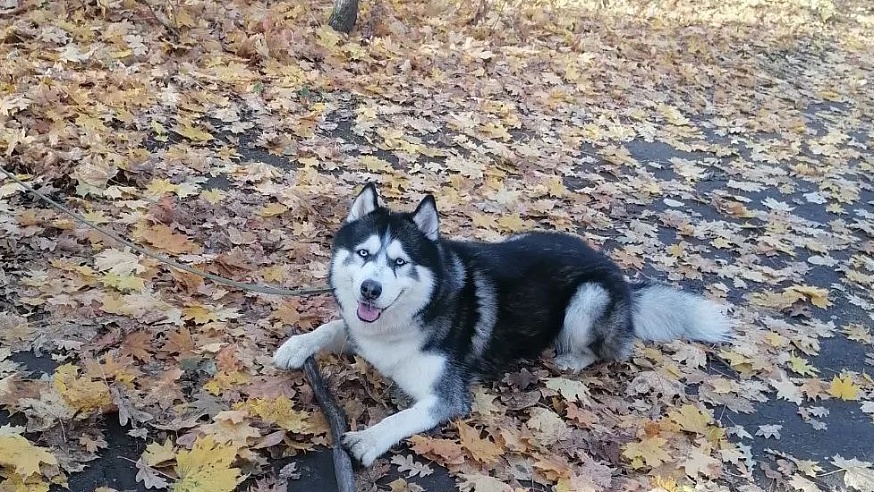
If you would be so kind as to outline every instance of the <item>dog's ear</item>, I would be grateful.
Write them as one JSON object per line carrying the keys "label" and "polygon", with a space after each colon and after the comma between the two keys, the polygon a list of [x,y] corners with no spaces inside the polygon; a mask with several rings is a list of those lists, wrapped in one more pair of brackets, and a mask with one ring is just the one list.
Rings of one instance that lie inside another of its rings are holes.
{"label": "dog's ear", "polygon": [[437,241],[439,234],[439,219],[436,207],[436,202],[433,196],[429,194],[423,198],[417,207],[413,215],[413,220],[424,235],[433,241]]}
{"label": "dog's ear", "polygon": [[346,222],[351,222],[361,218],[379,208],[380,209],[378,192],[375,184],[371,182],[366,184],[362,190],[357,196],[352,203],[347,217]]}

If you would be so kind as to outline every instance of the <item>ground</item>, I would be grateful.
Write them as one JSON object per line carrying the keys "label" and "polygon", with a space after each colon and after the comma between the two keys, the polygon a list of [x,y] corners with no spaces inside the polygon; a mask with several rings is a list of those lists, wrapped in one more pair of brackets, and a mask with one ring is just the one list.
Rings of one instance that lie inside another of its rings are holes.
{"label": "ground", "polygon": [[[294,288],[325,285],[331,235],[363,182],[377,181],[391,205],[408,209],[426,192],[436,195],[443,234],[492,240],[527,227],[570,231],[605,249],[633,278],[659,280],[725,302],[738,334],[730,343],[712,346],[681,341],[639,345],[626,363],[597,364],[579,376],[558,371],[548,353],[474,389],[474,414],[404,443],[369,470],[358,470],[359,490],[693,490],[874,490],[874,382],[868,374],[874,362],[874,207],[873,11],[868,2],[783,2],[588,2],[516,3],[376,2],[364,5],[358,28],[346,39],[323,25],[331,6],[301,2],[96,2],[0,3],[0,165],[97,225],[174,260],[236,281]],[[249,292],[173,269],[75,222],[0,175],[0,474],[4,490],[97,490],[334,490],[328,431],[302,374],[272,368],[269,357],[290,331],[307,331],[337,315],[329,295],[287,297]],[[321,356],[318,362],[355,428],[371,424],[405,404],[388,382],[355,357]]]}

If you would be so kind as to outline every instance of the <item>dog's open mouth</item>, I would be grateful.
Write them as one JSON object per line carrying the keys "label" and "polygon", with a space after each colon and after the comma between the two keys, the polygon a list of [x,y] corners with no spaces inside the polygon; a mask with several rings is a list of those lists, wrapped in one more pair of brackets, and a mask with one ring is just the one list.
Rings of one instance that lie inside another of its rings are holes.
{"label": "dog's open mouth", "polygon": [[377,320],[380,316],[383,310],[379,308],[372,305],[361,302],[359,302],[358,305],[357,315],[359,319],[365,322],[371,323]]}

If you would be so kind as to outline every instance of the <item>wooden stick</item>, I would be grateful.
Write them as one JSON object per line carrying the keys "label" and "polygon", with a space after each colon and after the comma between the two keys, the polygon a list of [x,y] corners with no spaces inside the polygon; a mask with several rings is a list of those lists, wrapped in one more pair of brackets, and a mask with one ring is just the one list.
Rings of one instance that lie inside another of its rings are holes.
{"label": "wooden stick", "polygon": [[333,454],[335,477],[339,492],[355,492],[355,477],[350,456],[343,447],[341,440],[347,429],[345,412],[339,406],[324,381],[315,362],[314,356],[310,356],[305,360],[304,365],[305,374],[312,388],[317,401],[328,421],[333,439]]}

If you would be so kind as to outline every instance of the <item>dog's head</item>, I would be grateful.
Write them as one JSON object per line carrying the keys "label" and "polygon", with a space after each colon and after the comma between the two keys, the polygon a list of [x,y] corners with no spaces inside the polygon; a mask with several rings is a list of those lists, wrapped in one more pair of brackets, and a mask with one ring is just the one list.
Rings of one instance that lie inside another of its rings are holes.
{"label": "dog's head", "polygon": [[330,276],[331,285],[346,323],[374,333],[392,331],[410,326],[415,316],[428,304],[438,278],[440,267],[440,255],[437,243],[439,236],[439,220],[434,197],[428,194],[413,212],[395,212],[381,205],[376,186],[371,183],[366,185],[353,201],[347,218],[334,240]]}

